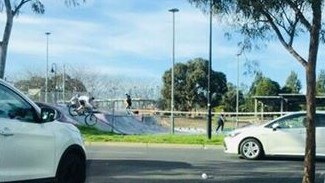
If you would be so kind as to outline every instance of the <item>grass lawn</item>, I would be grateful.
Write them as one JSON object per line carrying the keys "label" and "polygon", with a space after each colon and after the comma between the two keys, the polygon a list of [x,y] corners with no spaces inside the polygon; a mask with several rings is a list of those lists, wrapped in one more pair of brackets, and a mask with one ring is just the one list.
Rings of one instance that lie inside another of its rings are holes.
{"label": "grass lawn", "polygon": [[224,136],[215,136],[214,134],[210,140],[203,134],[197,135],[193,135],[173,134],[175,135],[167,134],[161,134],[139,135],[122,135],[108,132],[98,131],[97,129],[88,127],[81,126],[79,127],[78,127],[83,136],[85,140],[85,141],[92,142],[122,142],[145,143],[155,143],[178,144],[189,144],[212,145],[222,145],[223,137]]}

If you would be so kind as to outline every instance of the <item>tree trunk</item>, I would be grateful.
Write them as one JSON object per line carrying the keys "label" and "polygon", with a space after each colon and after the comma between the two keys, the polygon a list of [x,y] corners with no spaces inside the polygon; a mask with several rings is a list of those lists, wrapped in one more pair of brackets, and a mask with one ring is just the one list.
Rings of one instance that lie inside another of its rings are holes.
{"label": "tree trunk", "polygon": [[316,0],[312,2],[312,8],[313,18],[310,33],[309,52],[308,63],[306,67],[306,75],[307,93],[306,97],[307,109],[307,118],[306,141],[305,151],[304,168],[304,176],[302,182],[305,183],[315,183],[315,156],[316,152],[315,127],[315,116],[316,104],[315,100],[316,88],[316,67],[317,57],[319,45],[319,39],[321,27],[321,21],[322,17],[321,14],[322,0]]}
{"label": "tree trunk", "polygon": [[12,9],[11,11],[10,1],[5,1],[6,11],[6,23],[2,40],[0,44],[0,78],[4,78],[5,69],[7,53],[9,41],[13,24],[13,19],[14,15]]}
{"label": "tree trunk", "polygon": [[310,67],[311,63],[309,62],[307,67],[306,70],[307,92],[306,98],[307,106],[307,121],[306,136],[306,140],[304,166],[304,172],[303,183],[314,183],[315,179],[315,152],[316,148],[315,135],[315,107],[316,109],[315,100],[315,67],[311,68]]}

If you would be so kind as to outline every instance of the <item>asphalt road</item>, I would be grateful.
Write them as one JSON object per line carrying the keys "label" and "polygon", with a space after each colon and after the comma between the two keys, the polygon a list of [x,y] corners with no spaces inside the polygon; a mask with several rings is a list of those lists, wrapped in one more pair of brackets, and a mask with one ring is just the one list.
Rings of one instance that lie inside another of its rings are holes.
{"label": "asphalt road", "polygon": [[[302,181],[303,160],[298,158],[267,158],[263,160],[251,161],[237,158],[239,157],[224,154],[222,147],[215,147],[211,146],[207,147],[197,146],[157,145],[135,144],[93,144],[87,146],[88,162],[86,183],[179,183],[186,182],[195,183],[199,182],[246,183],[297,183]],[[316,164],[316,183],[324,183],[325,171],[325,160],[319,160]],[[208,179],[202,179],[202,173],[207,173]]]}

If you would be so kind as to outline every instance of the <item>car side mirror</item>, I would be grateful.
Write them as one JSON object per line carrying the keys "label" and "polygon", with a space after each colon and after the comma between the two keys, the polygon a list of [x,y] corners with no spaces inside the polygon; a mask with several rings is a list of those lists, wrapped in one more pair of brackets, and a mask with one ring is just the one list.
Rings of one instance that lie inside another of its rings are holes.
{"label": "car side mirror", "polygon": [[50,108],[44,107],[42,108],[41,109],[41,121],[44,122],[49,122],[54,121],[56,112],[55,111],[55,110]]}
{"label": "car side mirror", "polygon": [[275,131],[279,128],[279,124],[277,123],[273,124],[272,127],[273,131]]}

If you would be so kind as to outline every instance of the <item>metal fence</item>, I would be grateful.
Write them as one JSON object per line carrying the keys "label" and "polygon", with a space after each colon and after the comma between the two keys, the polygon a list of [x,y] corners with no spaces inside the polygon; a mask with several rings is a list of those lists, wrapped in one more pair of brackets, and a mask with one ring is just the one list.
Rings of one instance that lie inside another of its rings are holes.
{"label": "metal fence", "polygon": [[[261,123],[270,120],[285,114],[288,112],[247,112],[243,113],[229,112],[223,112],[226,118],[225,125],[226,128],[236,128],[251,124]],[[152,116],[156,119],[157,123],[170,129],[171,121],[171,111],[167,111],[159,110],[156,106],[156,100],[133,99],[132,106],[133,106],[133,110],[137,115],[148,116]],[[174,120],[174,124],[175,128],[182,129],[206,129],[207,119],[207,111],[193,111],[189,112],[185,111],[173,111]],[[95,99],[95,106],[99,109],[107,112],[113,114],[118,114],[117,110],[118,111],[125,110],[125,106],[124,99]],[[47,95],[47,103],[66,103],[77,93],[71,93],[71,92],[63,94],[62,92],[48,92]],[[45,102],[45,92],[38,91],[40,92],[25,92],[32,100],[40,102]],[[215,128],[216,122],[216,118],[221,112],[212,112],[212,128]],[[78,93],[81,95],[87,95],[87,93]]]}

